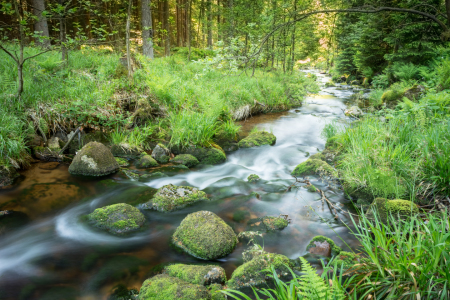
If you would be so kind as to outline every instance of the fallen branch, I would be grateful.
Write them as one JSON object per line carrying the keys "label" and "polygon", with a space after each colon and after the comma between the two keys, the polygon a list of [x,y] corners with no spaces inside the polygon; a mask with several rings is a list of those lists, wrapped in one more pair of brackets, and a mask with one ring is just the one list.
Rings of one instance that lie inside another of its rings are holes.
{"label": "fallen branch", "polygon": [[66,149],[73,140],[77,134],[81,131],[81,127],[78,127],[74,134],[72,135],[68,141],[64,146],[59,152],[58,155],[61,155]]}

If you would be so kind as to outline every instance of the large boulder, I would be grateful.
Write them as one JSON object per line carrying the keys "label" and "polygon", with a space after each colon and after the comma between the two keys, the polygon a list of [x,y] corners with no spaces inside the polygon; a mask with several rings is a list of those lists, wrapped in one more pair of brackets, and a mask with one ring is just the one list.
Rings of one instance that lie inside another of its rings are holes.
{"label": "large boulder", "polygon": [[96,210],[87,216],[89,223],[95,227],[109,232],[113,234],[119,235],[124,234],[138,230],[143,226],[145,222],[145,218],[143,214],[136,208],[130,205],[122,203],[118,203],[120,204],[116,204],[96,209]]}
{"label": "large boulder", "polygon": [[188,154],[179,154],[171,160],[171,162],[184,165],[188,167],[189,168],[194,167],[199,164],[199,162],[197,158],[192,155]]}
{"label": "large boulder", "polygon": [[219,149],[215,147],[205,148],[200,147],[198,148],[189,148],[185,150],[185,154],[190,154],[196,158],[201,164],[208,165],[220,164],[226,161],[226,156],[223,150]]}
{"label": "large boulder", "polygon": [[135,162],[135,166],[140,169],[150,168],[155,167],[159,166],[158,165],[157,161],[151,156],[147,154],[142,154],[139,159]]}
{"label": "large boulder", "polygon": [[162,144],[158,143],[156,147],[153,150],[151,156],[158,162],[164,164],[164,163],[168,163],[170,158],[170,151],[167,147]]}
{"label": "large boulder", "polygon": [[8,167],[0,165],[0,189],[4,189],[12,187],[13,184],[16,178],[20,176],[16,169],[12,167]]}
{"label": "large boulder", "polygon": [[144,208],[157,210],[163,212],[168,212],[177,210],[193,204],[199,201],[205,200],[209,200],[207,197],[205,192],[201,191],[197,188],[186,186],[176,186],[172,184],[168,184],[160,188],[152,199],[148,202],[144,204]]}
{"label": "large boulder", "polygon": [[336,172],[329,164],[324,161],[317,159],[312,159],[310,158],[304,162],[297,165],[295,169],[292,171],[291,175],[296,176],[294,177],[299,177],[311,175],[316,175],[328,177],[333,176],[333,177],[338,176]]}
{"label": "large boulder", "polygon": [[384,198],[376,198],[371,205],[373,210],[375,210],[378,212],[379,218],[382,223],[387,223],[390,215],[392,215],[394,218],[407,219],[413,215],[419,213],[419,210],[416,204],[410,201],[406,200],[397,199],[393,200],[388,200]]}
{"label": "large boulder", "polygon": [[326,237],[322,236],[318,235],[320,236],[315,236],[309,243],[307,246],[306,250],[313,254],[328,257],[336,256],[340,253],[342,249],[335,244],[334,241]]}
{"label": "large boulder", "polygon": [[102,176],[114,173],[119,170],[120,167],[112,154],[109,148],[104,145],[100,143],[94,142],[90,142],[81,149],[76,155],[71,164],[69,168],[69,172],[73,175],[96,176]]}
{"label": "large boulder", "polygon": [[122,143],[120,144],[115,144],[111,146],[111,151],[114,156],[119,157],[132,158],[139,157],[143,150],[142,148],[136,146],[132,146],[127,143]]}
{"label": "large boulder", "polygon": [[239,147],[242,148],[247,148],[265,145],[274,145],[276,142],[276,136],[271,133],[269,133],[265,131],[260,131],[256,132],[250,133],[250,135],[240,141],[239,142]]}
{"label": "large boulder", "polygon": [[176,277],[190,283],[195,284],[203,285],[205,286],[216,283],[218,284],[225,283],[226,279],[225,271],[222,267],[214,265],[192,265],[178,264],[174,264],[166,267],[163,272],[169,276]]}
{"label": "large boulder", "polygon": [[236,235],[231,227],[225,223],[222,219],[212,212],[206,211],[199,211],[186,216],[174,233],[172,240],[175,245],[191,255],[200,259],[210,260],[223,257],[231,253],[234,249],[238,241]]}

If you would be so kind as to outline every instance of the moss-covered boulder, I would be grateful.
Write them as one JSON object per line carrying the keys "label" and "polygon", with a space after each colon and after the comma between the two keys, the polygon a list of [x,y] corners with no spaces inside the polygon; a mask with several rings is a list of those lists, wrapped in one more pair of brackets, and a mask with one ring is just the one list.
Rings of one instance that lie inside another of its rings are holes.
{"label": "moss-covered boulder", "polygon": [[324,161],[317,159],[309,159],[304,162],[296,166],[296,168],[292,171],[291,175],[298,177],[306,176],[311,175],[318,175],[322,177],[336,177],[337,173],[329,164]]}
{"label": "moss-covered boulder", "polygon": [[83,147],[76,155],[73,160],[69,168],[69,172],[73,175],[96,176],[102,176],[114,173],[119,170],[119,166],[117,162],[111,152],[109,148],[104,145],[100,143],[94,142],[90,142]]}
{"label": "moss-covered boulder", "polygon": [[226,300],[228,299],[226,295],[220,292],[220,291],[224,289],[224,287],[220,284],[212,284],[207,287],[211,294],[212,300]]}
{"label": "moss-covered boulder", "polygon": [[115,144],[111,146],[111,151],[113,155],[117,157],[134,158],[139,157],[143,150],[142,148],[136,146],[132,146],[126,143],[122,143],[120,144]]}
{"label": "moss-covered boulder", "polygon": [[402,99],[404,95],[405,90],[394,88],[396,89],[390,89],[384,92],[381,97],[381,101],[385,103],[394,102]]}
{"label": "moss-covered boulder", "polygon": [[159,166],[158,165],[157,161],[151,156],[147,154],[142,154],[139,159],[135,162],[135,166],[140,169],[150,168],[155,167]]}
{"label": "moss-covered boulder", "polygon": [[170,158],[170,151],[167,147],[160,143],[159,142],[153,150],[151,156],[158,162],[162,164],[168,163]]}
{"label": "moss-covered boulder", "polygon": [[228,225],[219,217],[215,214],[208,211],[200,211],[187,215],[175,232],[172,238],[173,244],[182,249],[189,254],[200,259],[211,260],[226,256],[233,251],[238,241],[237,237],[232,228]]}
{"label": "moss-covered boulder", "polygon": [[176,186],[172,184],[168,184],[160,188],[152,199],[148,202],[144,204],[144,207],[148,209],[152,209],[163,212],[168,212],[177,210],[193,204],[199,201],[205,200],[209,200],[207,197],[205,192],[201,191],[197,188],[186,186]]}
{"label": "moss-covered boulder", "polygon": [[173,163],[175,163],[184,165],[188,167],[189,168],[194,167],[199,164],[199,162],[197,158],[192,155],[188,154],[179,154],[170,161]]}
{"label": "moss-covered boulder", "polygon": [[276,142],[276,136],[271,133],[264,131],[260,131],[256,132],[250,133],[250,135],[240,141],[239,142],[239,147],[242,148],[249,148],[258,146],[269,145],[274,145]]}
{"label": "moss-covered boulder", "polygon": [[414,85],[414,86],[410,88],[405,91],[404,96],[405,97],[412,101],[420,99],[425,93],[426,92],[426,88],[424,86],[420,85]]}
{"label": "moss-covered boulder", "polygon": [[389,217],[391,214],[394,218],[407,219],[413,215],[419,213],[419,209],[418,209],[417,205],[410,201],[406,200],[397,199],[393,200],[388,200],[384,198],[376,198],[371,205],[373,209],[377,211],[381,222],[383,223],[387,223]]}
{"label": "moss-covered boulder", "polygon": [[226,277],[225,271],[222,267],[213,265],[194,265],[178,264],[174,264],[166,267],[163,272],[169,276],[176,277],[190,283],[195,284],[203,285],[205,286],[216,283],[216,284],[220,284],[225,282],[227,278]]}
{"label": "moss-covered boulder", "polygon": [[139,300],[212,300],[211,295],[207,288],[201,285],[192,284],[175,277],[164,274],[160,274],[144,281],[139,293]]}
{"label": "moss-covered boulder", "polygon": [[309,243],[307,246],[306,250],[310,252],[311,254],[315,254],[323,256],[330,257],[338,255],[342,250],[339,246],[337,246],[333,240],[324,236],[318,235],[320,236],[315,236]]}
{"label": "moss-covered boulder", "polygon": [[115,157],[115,159],[120,167],[126,167],[130,166],[130,162],[127,160],[123,158],[117,157]]}
{"label": "moss-covered boulder", "polygon": [[281,230],[288,226],[289,222],[285,217],[264,216],[264,217],[253,219],[248,222],[249,228],[249,230],[254,231],[270,232],[272,231]]}
{"label": "moss-covered boulder", "polygon": [[269,268],[271,264],[275,269],[276,272],[279,277],[285,276],[290,274],[288,267],[291,267],[291,262],[287,256],[261,251],[261,253],[253,256],[251,260],[238,267],[233,273],[231,279],[227,283],[228,288],[233,289],[239,289],[245,287],[255,286],[266,282],[267,278],[266,273],[262,270]]}
{"label": "moss-covered boulder", "polygon": [[222,163],[226,161],[226,156],[223,150],[219,149],[215,147],[205,148],[200,148],[189,148],[185,150],[185,154],[190,154],[196,158],[200,163],[201,164],[209,165],[213,165]]}
{"label": "moss-covered boulder", "polygon": [[20,176],[16,169],[12,167],[8,167],[0,165],[0,189],[4,189],[12,187],[13,184],[16,178]]}
{"label": "moss-covered boulder", "polygon": [[124,234],[138,230],[143,226],[145,222],[145,218],[143,214],[136,208],[130,205],[124,203],[116,204],[96,209],[96,210],[87,216],[90,224],[100,229],[105,230],[113,234],[119,235]]}
{"label": "moss-covered boulder", "polygon": [[249,183],[251,183],[256,182],[260,180],[260,177],[259,176],[255,174],[252,174],[248,176],[247,179]]}

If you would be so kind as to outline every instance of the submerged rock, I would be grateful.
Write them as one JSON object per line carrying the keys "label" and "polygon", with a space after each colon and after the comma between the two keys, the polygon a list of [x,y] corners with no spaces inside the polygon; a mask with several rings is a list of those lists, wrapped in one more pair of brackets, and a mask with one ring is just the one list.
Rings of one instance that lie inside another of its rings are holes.
{"label": "submerged rock", "polygon": [[158,162],[164,164],[169,162],[170,156],[169,158],[170,152],[170,151],[167,147],[160,143],[158,143],[156,147],[153,150],[151,156]]}
{"label": "submerged rock", "polygon": [[292,171],[291,175],[298,177],[306,176],[311,175],[316,175],[330,177],[328,176],[336,177],[337,173],[329,164],[324,161],[317,159],[312,158],[314,159],[309,158],[309,159],[302,163],[296,166],[296,168]]}
{"label": "submerged rock", "polygon": [[145,218],[143,214],[136,208],[130,205],[124,203],[116,204],[96,209],[96,210],[87,216],[89,223],[93,226],[117,235],[124,234],[138,230],[143,226],[145,222]]}
{"label": "submerged rock", "polygon": [[189,168],[194,167],[199,164],[199,162],[197,158],[192,155],[188,154],[179,154],[171,160],[171,162],[184,165],[188,167]]}
{"label": "submerged rock", "polygon": [[263,231],[268,232],[277,230],[281,230],[288,226],[289,223],[287,219],[283,217],[264,216],[264,217],[259,218],[250,220],[248,224],[249,224],[251,230],[254,231]]}
{"label": "submerged rock", "polygon": [[310,252],[312,254],[314,254],[327,257],[332,257],[337,255],[343,250],[335,244],[334,241],[326,237],[320,235],[315,237],[311,240],[307,246],[306,250]]}
{"label": "submerged rock", "polygon": [[14,167],[8,167],[0,165],[0,189],[4,189],[11,188],[16,178],[20,176],[19,174]]}
{"label": "submerged rock", "polygon": [[260,180],[260,177],[259,176],[255,174],[252,174],[248,176],[247,179],[249,183],[251,183],[256,182]]}
{"label": "submerged rock", "polygon": [[155,167],[159,166],[158,165],[157,161],[151,156],[147,154],[142,154],[139,159],[135,162],[135,166],[140,169],[150,168]]}
{"label": "submerged rock", "polygon": [[178,278],[169,276],[165,274],[160,274],[144,281],[139,293],[139,300],[169,300],[173,299],[192,300],[211,300],[211,293],[203,286],[186,282]]}
{"label": "submerged rock", "polygon": [[406,200],[397,199],[393,200],[388,200],[384,198],[376,198],[373,202],[371,206],[378,212],[379,218],[382,223],[387,223],[390,215],[392,215],[394,218],[407,219],[413,215],[419,213],[419,210],[416,204],[410,201]]}
{"label": "submerged rock", "polygon": [[271,133],[269,133],[265,131],[260,131],[256,132],[250,133],[250,135],[240,141],[239,142],[239,147],[242,148],[247,148],[265,145],[274,145],[276,142],[276,136]]}
{"label": "submerged rock", "polygon": [[186,154],[190,154],[196,158],[202,164],[209,165],[213,165],[222,163],[226,161],[226,156],[223,150],[213,147],[209,148],[190,148],[186,150],[185,151]]}
{"label": "submerged rock", "polygon": [[96,176],[102,176],[114,173],[119,170],[119,166],[111,152],[106,146],[100,143],[94,142],[90,142],[81,149],[76,155],[71,164],[69,168],[69,172],[73,175]]}
{"label": "submerged rock", "polygon": [[230,226],[225,223],[222,219],[215,214],[208,211],[200,211],[187,215],[175,232],[172,238],[173,244],[182,249],[189,254],[200,259],[210,260],[223,257],[231,253],[234,249],[238,241],[236,235]]}
{"label": "submerged rock", "polygon": [[136,146],[132,146],[126,143],[122,143],[120,144],[116,144],[111,146],[111,151],[113,155],[119,157],[132,158],[139,157],[143,150],[142,148]]}
{"label": "submerged rock", "polygon": [[144,204],[144,208],[157,210],[163,212],[168,212],[180,209],[193,204],[199,201],[205,200],[209,200],[207,197],[205,192],[201,191],[197,188],[186,186],[176,186],[172,184],[168,184],[160,188],[152,199],[148,202]]}
{"label": "submerged rock", "polygon": [[185,281],[193,284],[197,284],[206,286],[215,283],[220,284],[226,282],[226,276],[225,271],[222,267],[214,265],[195,265],[177,264],[173,264],[165,268],[163,272],[169,276],[176,277]]}
{"label": "submerged rock", "polygon": [[155,173],[145,174],[139,177],[139,181],[144,182],[151,181],[149,180],[155,179],[167,177],[169,176],[161,172],[153,172]]}

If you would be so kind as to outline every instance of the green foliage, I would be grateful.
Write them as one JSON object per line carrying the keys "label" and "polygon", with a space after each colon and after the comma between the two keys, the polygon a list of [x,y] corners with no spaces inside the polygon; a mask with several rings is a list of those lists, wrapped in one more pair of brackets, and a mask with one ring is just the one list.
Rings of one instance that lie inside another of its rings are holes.
{"label": "green foliage", "polygon": [[420,68],[412,63],[407,63],[409,64],[394,64],[392,68],[395,76],[398,80],[403,81],[409,82],[418,79],[418,77],[420,73]]}
{"label": "green foliage", "polygon": [[190,111],[182,111],[178,113],[173,113],[169,116],[172,132],[170,143],[171,146],[177,146],[183,148],[187,148],[192,145],[203,146],[207,147],[211,145],[212,139],[217,129],[217,117]]}
{"label": "green foliage", "polygon": [[27,127],[24,121],[15,115],[0,108],[0,129],[0,165],[12,166],[19,167],[20,164],[27,164],[29,156],[26,150],[26,141]]}
{"label": "green foliage", "polygon": [[438,83],[442,88],[443,89],[449,89],[450,87],[450,57],[447,57],[439,63],[437,67],[436,71],[438,78]]}

